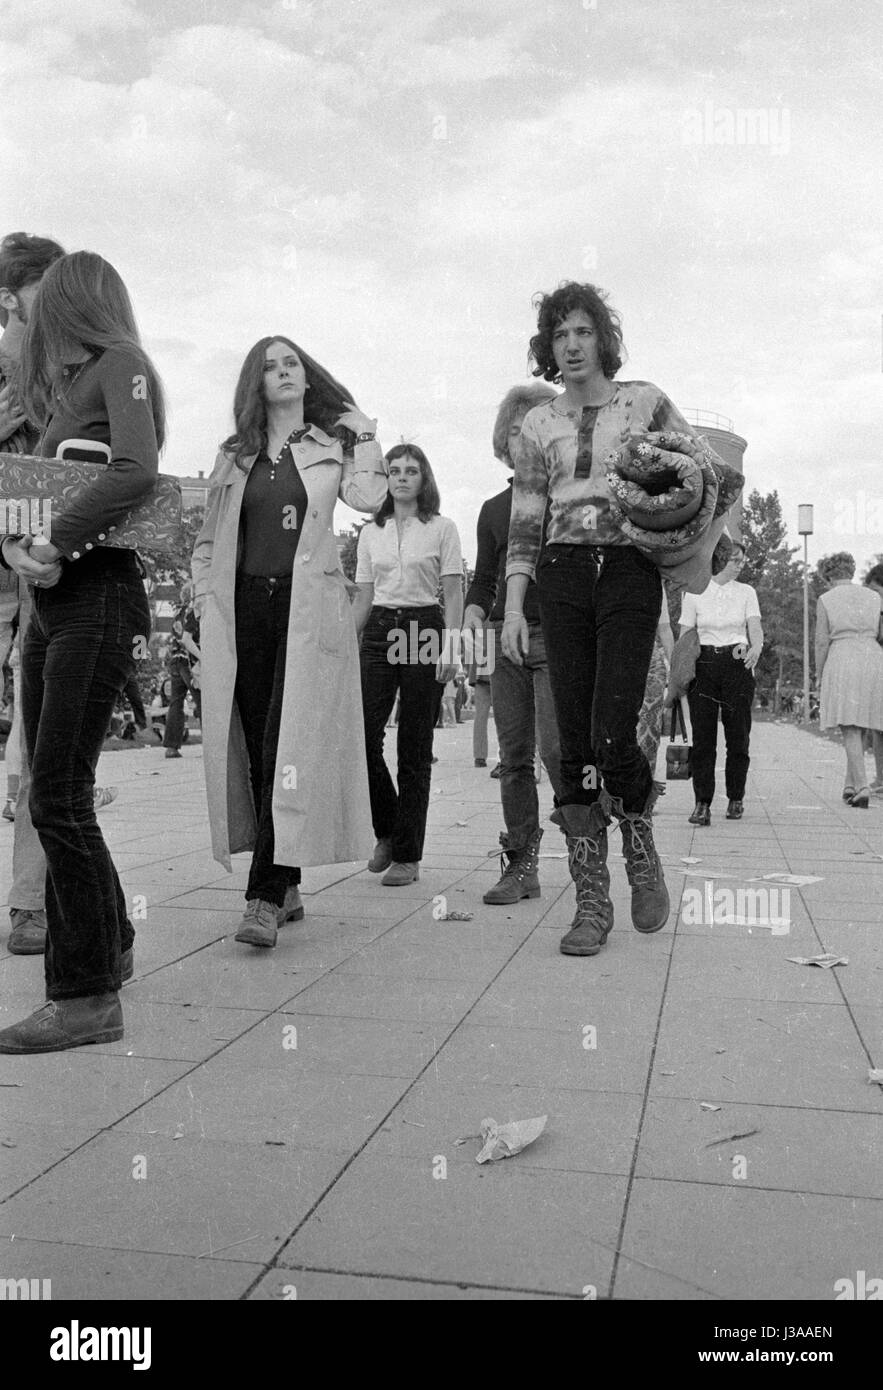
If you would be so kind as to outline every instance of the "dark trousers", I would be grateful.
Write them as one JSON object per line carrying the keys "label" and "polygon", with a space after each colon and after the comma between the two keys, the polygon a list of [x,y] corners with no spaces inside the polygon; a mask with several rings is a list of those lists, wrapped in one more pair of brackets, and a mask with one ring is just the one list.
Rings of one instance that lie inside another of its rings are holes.
{"label": "dark trousers", "polygon": [[726,794],[729,799],[743,800],[750,759],[749,750],[751,714],[755,685],[754,677],[741,659],[734,658],[732,647],[716,651],[703,646],[697,660],[695,681],[691,684],[688,694],[692,731],[692,751],[693,783],[696,800],[710,803],[714,798],[718,713],[723,724],[726,747],[725,778]]}
{"label": "dark trousers", "polygon": [[600,797],[601,784],[631,812],[643,810],[652,787],[652,773],[635,735],[661,609],[661,583],[656,566],[631,546],[594,548],[574,545],[547,545],[537,570],[536,581],[551,684],[557,716],[560,744],[560,790],[556,804],[591,804]]}
{"label": "dark trousers", "polygon": [[237,667],[235,698],[246,741],[257,826],[257,832],[245,897],[282,906],[287,888],[301,882],[300,868],[275,864],[272,801],[281,718],[291,590],[291,576],[271,579],[238,573],[235,597],[235,624]]}
{"label": "dark trousers", "polygon": [[150,630],[150,612],[135,552],[102,548],[78,561],[65,564],[61,581],[51,589],[34,589],[32,614],[24,640],[21,665],[23,722],[31,767],[30,814],[47,860],[45,903],[48,931],[44,966],[49,999],[73,998],[119,990],[121,982],[120,954],[133,944],[134,934],[119,879],[95,815],[93,796],[96,766],[116,700],[134,671],[135,638],[146,643]]}
{"label": "dark trousers", "polygon": [[194,702],[197,717],[201,719],[201,700],[200,691],[192,685],[190,662],[187,658],[177,658],[172,662],[170,677],[171,684],[169,705],[167,710],[163,743],[163,747],[179,750],[182,744],[185,724],[184,713],[184,702],[186,694],[190,692]]}
{"label": "dark trousers", "polygon": [[139,685],[136,677],[132,676],[130,680],[126,682],[123,693],[131,706],[137,727],[143,729],[147,727],[147,717]]}
{"label": "dark trousers", "polygon": [[[373,826],[376,837],[390,839],[393,861],[408,863],[421,861],[430,791],[433,735],[443,688],[437,680],[435,661],[418,661],[419,645],[416,641],[409,652],[416,660],[393,661],[389,634],[401,631],[410,634],[410,622],[418,624],[418,632],[442,632],[443,621],[440,609],[434,606],[396,609],[373,607],[362,635],[360,660],[367,763]],[[400,714],[397,729],[397,788],[393,783],[383,753],[385,727],[398,692],[400,696]]]}
{"label": "dark trousers", "polygon": [[560,790],[560,758],[557,722],[541,625],[536,623],[529,624],[529,652],[522,665],[518,666],[503,655],[500,643],[502,623],[493,624],[495,639],[495,661],[490,681],[500,756],[500,786],[502,809],[510,849],[521,850],[539,829],[539,806],[535,776],[535,755],[537,744],[556,796]]}

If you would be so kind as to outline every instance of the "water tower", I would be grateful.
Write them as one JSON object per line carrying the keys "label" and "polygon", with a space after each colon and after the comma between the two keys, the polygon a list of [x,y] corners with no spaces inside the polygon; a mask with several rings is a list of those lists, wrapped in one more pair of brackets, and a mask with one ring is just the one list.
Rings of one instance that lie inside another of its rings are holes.
{"label": "water tower", "polygon": [[[725,462],[743,474],[743,458],[748,442],[735,432],[732,420],[715,412],[704,410],[688,409],[683,412],[687,420],[702,435]],[[742,493],[727,517],[727,527],[734,539],[741,540]]]}

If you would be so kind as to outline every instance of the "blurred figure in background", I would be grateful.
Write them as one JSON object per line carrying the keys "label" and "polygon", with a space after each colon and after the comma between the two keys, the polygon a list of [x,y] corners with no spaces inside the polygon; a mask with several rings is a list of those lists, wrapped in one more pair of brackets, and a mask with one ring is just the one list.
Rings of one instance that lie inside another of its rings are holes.
{"label": "blurred figure in background", "polygon": [[820,687],[820,728],[840,727],[846,758],[846,776],[842,799],[854,808],[866,809],[870,802],[870,788],[866,779],[862,736],[864,728],[883,732],[883,651],[878,642],[881,619],[881,595],[872,588],[853,583],[855,560],[848,552],[838,552],[819,561],[819,573],[829,587],[817,602],[815,645],[816,671]]}

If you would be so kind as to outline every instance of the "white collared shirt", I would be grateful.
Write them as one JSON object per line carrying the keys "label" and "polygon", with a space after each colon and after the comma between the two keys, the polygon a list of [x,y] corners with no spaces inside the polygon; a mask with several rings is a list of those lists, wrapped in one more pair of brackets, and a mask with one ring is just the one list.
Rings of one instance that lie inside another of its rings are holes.
{"label": "white collared shirt", "polygon": [[748,641],[747,619],[761,617],[756,591],[752,586],[733,580],[721,585],[712,579],[706,589],[698,595],[688,593],[684,595],[679,622],[682,626],[698,628],[700,645],[727,646]]}
{"label": "white collared shirt", "polygon": [[384,608],[428,606],[437,603],[437,590],[441,577],[463,574],[460,540],[454,521],[437,515],[424,522],[416,516],[406,518],[402,526],[401,545],[395,517],[390,515],[382,527],[371,521],[363,527],[358,540],[356,583],[374,583],[373,604]]}

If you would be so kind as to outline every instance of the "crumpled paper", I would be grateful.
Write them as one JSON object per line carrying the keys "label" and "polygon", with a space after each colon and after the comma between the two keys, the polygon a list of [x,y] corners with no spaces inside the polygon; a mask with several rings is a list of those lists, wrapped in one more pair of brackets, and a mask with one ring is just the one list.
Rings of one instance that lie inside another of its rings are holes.
{"label": "crumpled paper", "polygon": [[868,1073],[868,1084],[878,1084],[883,1086],[883,1069],[876,1068],[878,1069],[871,1068]]}
{"label": "crumpled paper", "polygon": [[825,953],[810,957],[788,957],[787,960],[804,966],[817,966],[823,969],[829,969],[837,965],[846,965],[850,962],[848,957],[831,953]]}
{"label": "crumpled paper", "polygon": [[476,1157],[476,1162],[480,1164],[513,1156],[535,1141],[544,1130],[548,1119],[548,1114],[543,1116],[499,1125],[493,1118],[485,1118],[481,1124],[481,1137],[484,1141],[482,1148]]}

